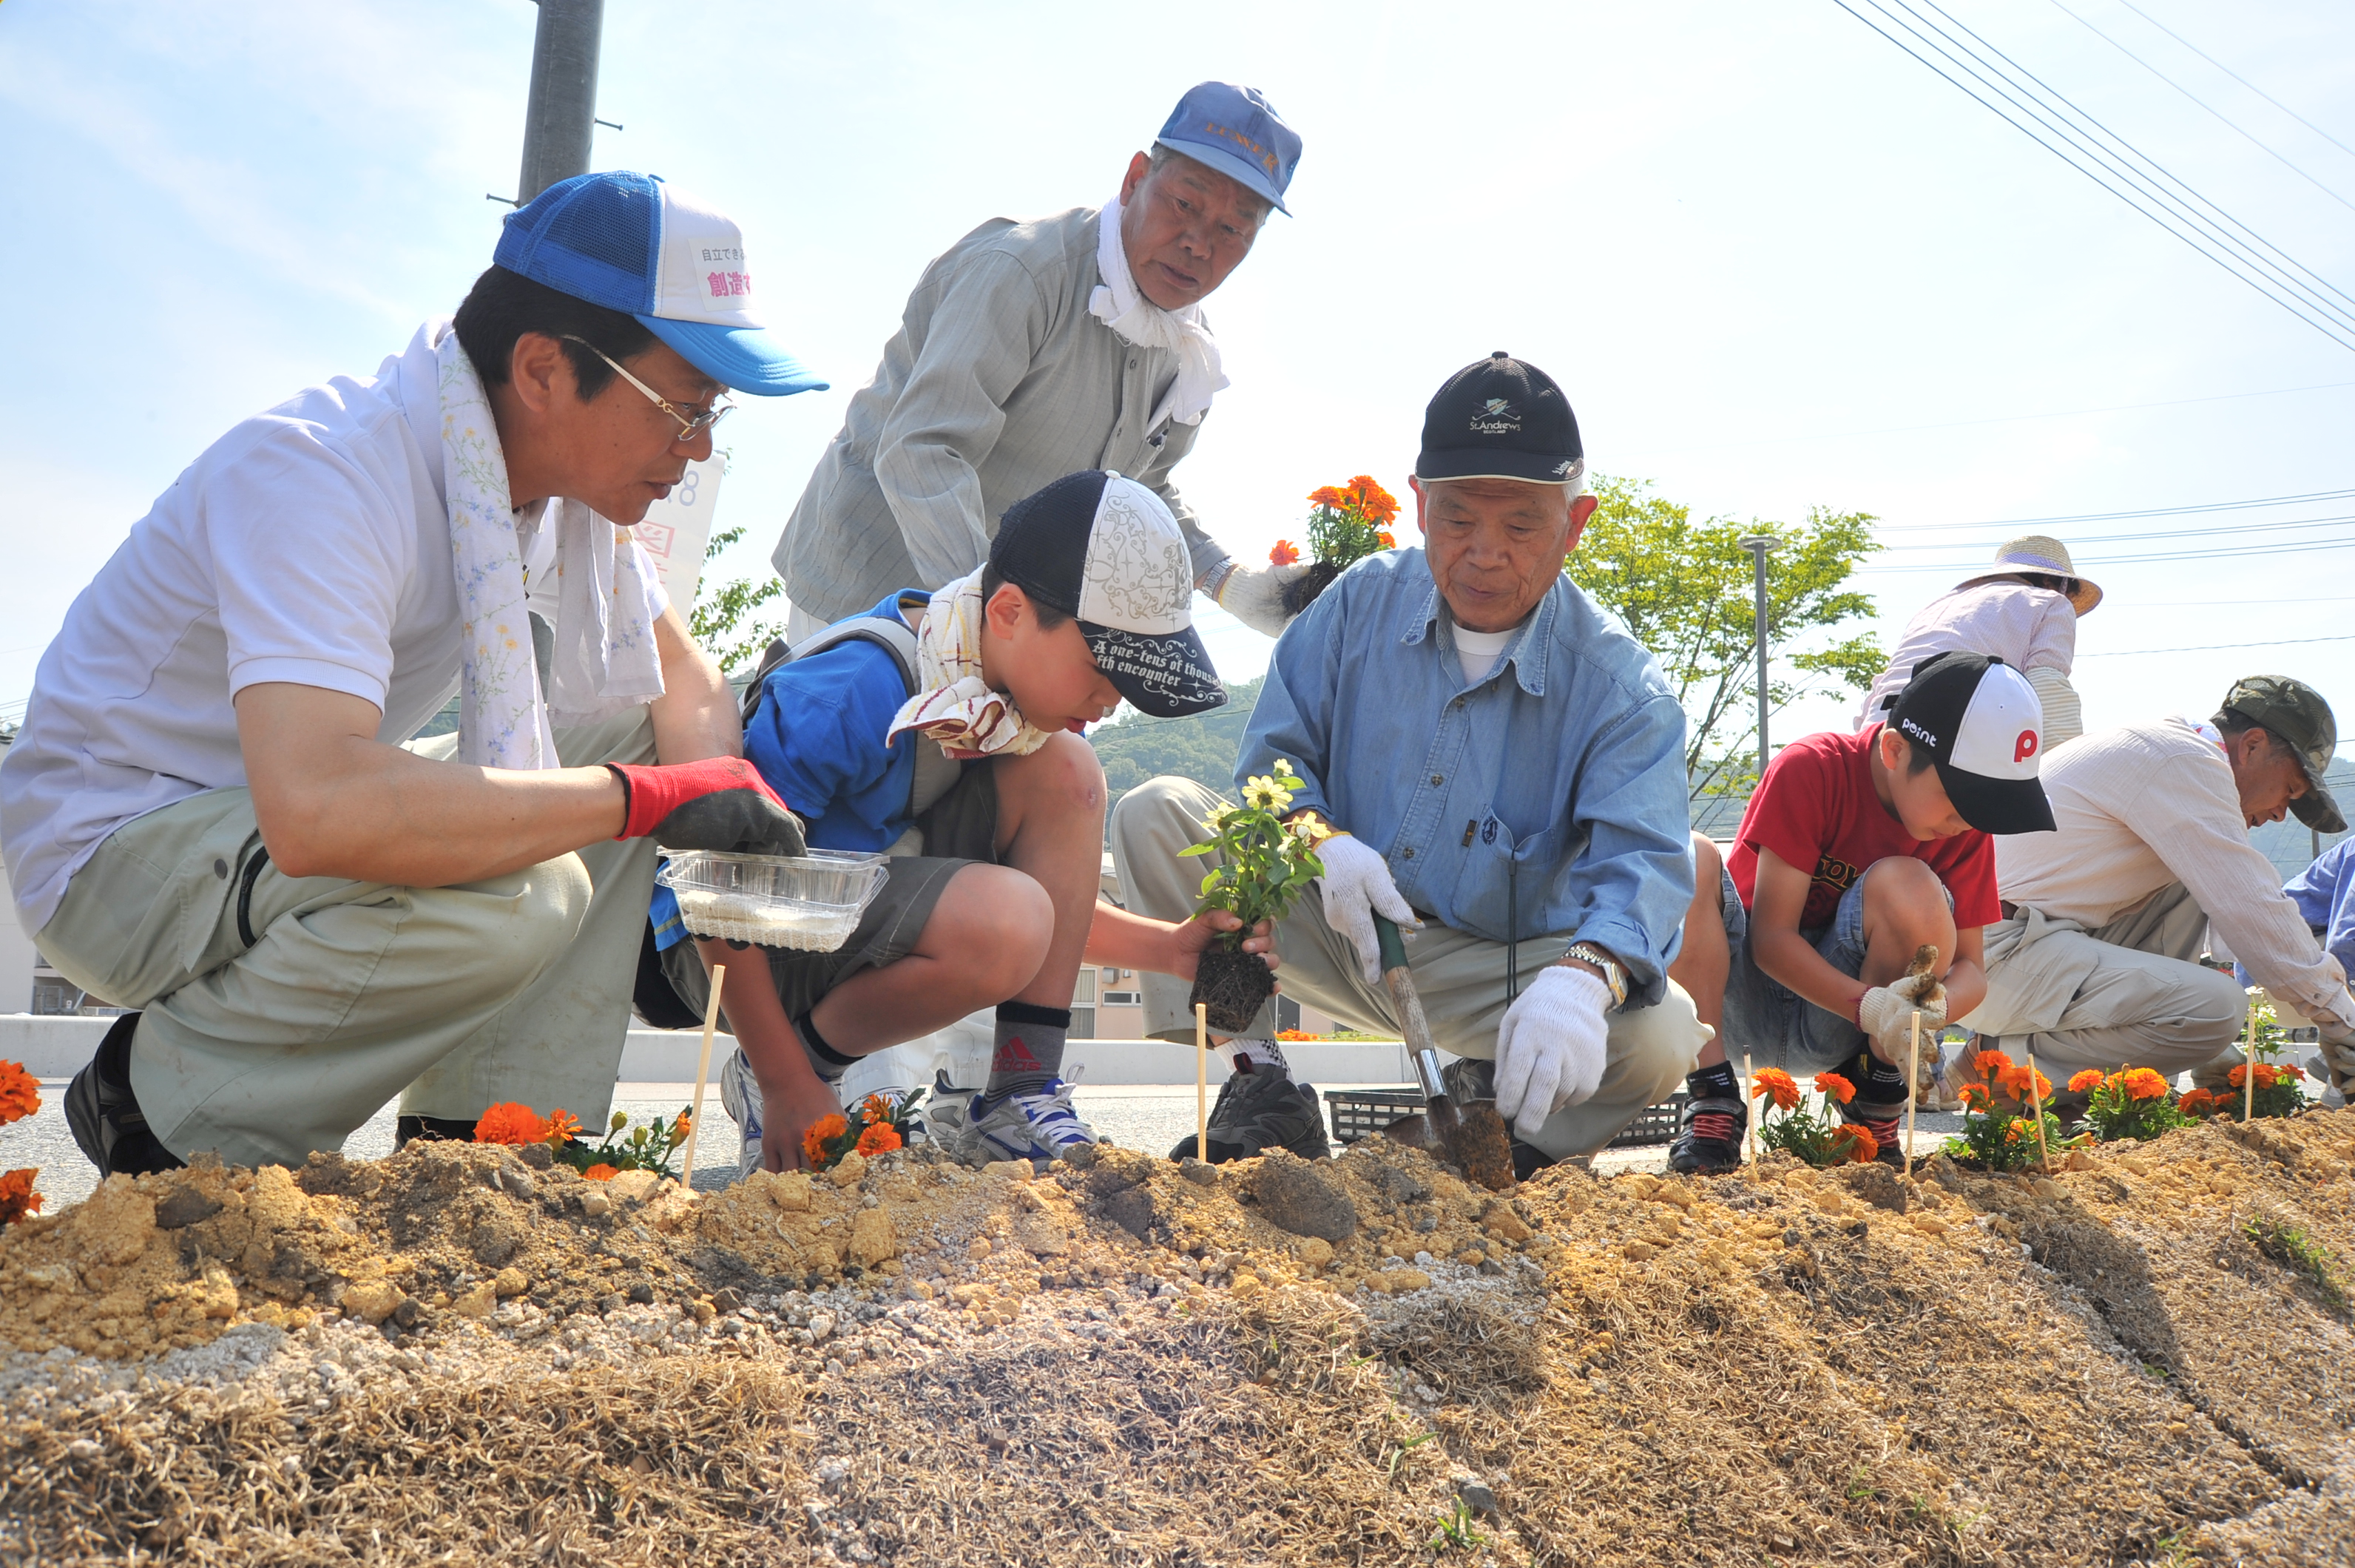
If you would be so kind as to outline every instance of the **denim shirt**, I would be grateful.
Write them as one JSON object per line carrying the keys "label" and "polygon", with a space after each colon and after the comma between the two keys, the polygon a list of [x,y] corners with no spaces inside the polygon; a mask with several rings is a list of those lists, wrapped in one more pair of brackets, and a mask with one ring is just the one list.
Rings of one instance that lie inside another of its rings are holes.
{"label": "denim shirt", "polygon": [[1370,557],[1350,569],[1283,633],[1238,757],[1237,784],[1286,757],[1302,778],[1294,799],[1382,851],[1403,898],[1440,923],[1495,941],[1561,933],[1604,946],[1630,969],[1630,1007],[1657,1002],[1695,886],[1684,756],[1685,717],[1652,656],[1565,577],[1557,580],[1498,662],[1481,681],[1465,682],[1449,618],[1420,549]]}

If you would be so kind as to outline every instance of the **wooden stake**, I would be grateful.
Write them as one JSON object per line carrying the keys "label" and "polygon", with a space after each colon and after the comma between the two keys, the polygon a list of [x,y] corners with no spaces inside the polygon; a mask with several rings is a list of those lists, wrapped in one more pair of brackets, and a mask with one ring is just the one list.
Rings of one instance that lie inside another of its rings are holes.
{"label": "wooden stake", "polygon": [[2254,1122],[2254,1065],[2257,1060],[2258,1020],[2256,1001],[2252,995],[2249,1003],[2246,1025],[2246,1046],[2244,1050],[2244,1125]]}
{"label": "wooden stake", "polygon": [[1208,1164],[1207,1134],[1207,1004],[1198,1002],[1195,1006],[1197,1027],[1198,1067],[1198,1132],[1196,1149],[1197,1159]]}
{"label": "wooden stake", "polygon": [[1918,1082],[1921,1012],[1917,1007],[1912,1013],[1905,1126],[1903,1136],[1903,1176],[1910,1180],[1911,1166],[1911,1144],[1914,1130],[1915,1110],[1918,1098]]}
{"label": "wooden stake", "polygon": [[[1747,1144],[1747,1157],[1753,1166],[1757,1160],[1757,1123],[1764,1113],[1764,1104],[1758,1107],[1758,1115],[1748,1117]],[[1744,1056],[1742,1093],[1747,1096],[1753,1082],[1753,1054],[1746,1051]]]}
{"label": "wooden stake", "polygon": [[2029,1083],[2032,1115],[2037,1132],[2041,1165],[2047,1176],[2051,1174],[2049,1145],[2044,1127],[2044,1120],[2041,1106],[2041,1097],[2036,1087],[2037,1071],[2031,1049],[2026,1049],[2024,1052],[2030,1075]]}
{"label": "wooden stake", "polygon": [[691,1190],[698,1140],[702,1124],[704,1101],[713,1042],[726,971],[725,965],[716,965],[712,968],[710,993],[704,1022],[698,1067],[681,1179],[682,1186]]}

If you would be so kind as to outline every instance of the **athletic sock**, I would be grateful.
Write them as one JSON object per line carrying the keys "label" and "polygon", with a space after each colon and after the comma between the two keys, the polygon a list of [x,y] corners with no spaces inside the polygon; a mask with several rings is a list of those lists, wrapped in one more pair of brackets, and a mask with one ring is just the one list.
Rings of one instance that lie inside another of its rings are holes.
{"label": "athletic sock", "polygon": [[1868,1052],[1866,1056],[1866,1070],[1863,1082],[1859,1086],[1859,1099],[1879,1106],[1902,1103],[1908,1097],[1903,1071]]}
{"label": "athletic sock", "polygon": [[1738,1078],[1729,1063],[1721,1062],[1710,1067],[1696,1069],[1687,1076],[1687,1090],[1692,1099],[1724,1099],[1739,1101],[1742,1097]]}
{"label": "athletic sock", "polygon": [[999,1103],[1011,1093],[1035,1092],[1059,1078],[1071,1015],[1069,1010],[1008,1001],[996,1007],[994,1047],[990,1072],[982,1094],[991,1103]]}
{"label": "athletic sock", "polygon": [[829,1084],[837,1084],[848,1068],[860,1059],[842,1054],[834,1050],[815,1026],[813,1012],[806,1012],[791,1022],[812,1069],[822,1081]]}
{"label": "athletic sock", "polygon": [[1238,1038],[1216,1045],[1212,1048],[1237,1074],[1248,1074],[1261,1071],[1272,1071],[1280,1075],[1288,1076],[1288,1061],[1279,1043],[1270,1039]]}

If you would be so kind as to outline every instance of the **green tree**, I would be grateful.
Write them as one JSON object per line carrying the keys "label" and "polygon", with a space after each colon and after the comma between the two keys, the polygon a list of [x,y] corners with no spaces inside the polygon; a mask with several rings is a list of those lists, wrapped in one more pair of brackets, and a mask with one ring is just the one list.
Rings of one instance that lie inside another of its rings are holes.
{"label": "green tree", "polygon": [[1647,483],[1604,478],[1595,484],[1600,505],[1564,568],[1575,582],[1624,622],[1636,639],[1654,654],[1689,717],[1687,763],[1691,795],[1738,792],[1758,777],[1753,557],[1738,541],[1752,533],[1772,535],[1781,542],[1768,559],[1769,707],[1776,711],[1806,696],[1840,688],[1867,690],[1887,659],[1870,634],[1843,630],[1876,612],[1870,597],[1848,586],[1856,567],[1873,549],[1871,515],[1814,508],[1803,525],[1691,517],[1689,508],[1657,496]]}
{"label": "green tree", "polygon": [[1231,684],[1227,704],[1205,713],[1179,719],[1154,719],[1127,710],[1118,721],[1098,727],[1090,738],[1106,772],[1108,811],[1126,791],[1156,776],[1173,774],[1193,779],[1232,801],[1234,766],[1242,733],[1264,682],[1263,677]]}
{"label": "green tree", "polygon": [[[773,638],[783,635],[784,623],[753,618],[764,606],[782,601],[783,581],[773,576],[763,582],[740,578],[716,587],[708,585],[699,592],[688,620],[691,635],[725,671],[758,658]],[[709,541],[703,557],[706,570],[723,549],[738,541],[746,531],[743,525],[714,534]]]}

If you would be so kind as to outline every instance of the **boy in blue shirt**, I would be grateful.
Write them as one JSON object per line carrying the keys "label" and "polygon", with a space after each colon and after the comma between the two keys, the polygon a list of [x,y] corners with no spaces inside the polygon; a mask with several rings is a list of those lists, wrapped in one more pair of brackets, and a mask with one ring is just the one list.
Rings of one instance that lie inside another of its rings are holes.
{"label": "boy in blue shirt", "polygon": [[[770,674],[746,732],[746,756],[806,824],[813,848],[894,853],[884,885],[838,952],[762,951],[771,984],[747,983],[748,950],[686,933],[666,889],[653,910],[664,973],[687,1007],[704,1009],[711,965],[738,967],[721,999],[741,1050],[722,1069],[722,1086],[745,1137],[740,1163],[777,1170],[799,1167],[804,1129],[839,1108],[835,1084],[855,1061],[996,1006],[996,1039],[988,1083],[948,1124],[944,1142],[967,1162],[1057,1157],[1092,1138],[1059,1072],[1078,971],[1083,961],[1188,976],[1207,943],[1238,923],[1223,912],[1171,924],[1098,903],[1104,803],[1103,771],[1081,732],[1125,699],[1146,713],[1173,718],[1219,706],[1226,698],[1189,620],[1191,578],[1182,533],[1163,501],[1135,481],[1100,470],[1067,475],[1017,503],[1003,517],[986,567],[932,594],[897,592],[858,619],[896,619],[915,629],[915,695],[889,645],[847,635]],[[1267,953],[1264,930],[1244,945]]]}

